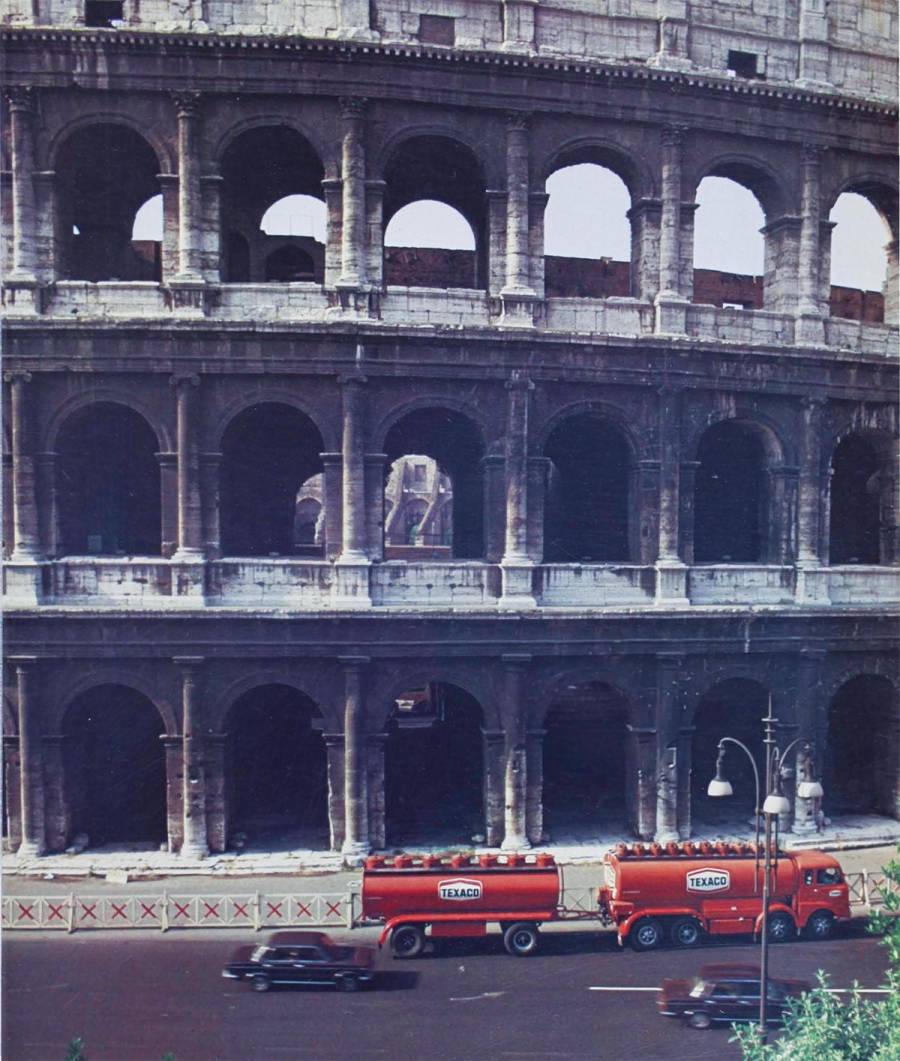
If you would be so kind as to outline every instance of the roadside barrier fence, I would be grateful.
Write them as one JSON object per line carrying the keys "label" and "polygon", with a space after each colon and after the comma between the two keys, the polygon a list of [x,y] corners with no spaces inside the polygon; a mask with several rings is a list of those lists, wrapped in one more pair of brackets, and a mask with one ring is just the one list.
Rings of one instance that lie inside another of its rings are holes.
{"label": "roadside barrier fence", "polygon": [[[163,931],[204,928],[246,928],[252,930],[287,928],[354,928],[359,910],[359,888],[351,887],[348,891],[332,893],[285,893],[205,894],[183,895],[165,892],[155,894],[97,895],[74,893],[49,896],[4,896],[0,907],[3,930],[56,930],[69,933],[93,929],[154,929]],[[851,904],[868,910],[883,904],[886,893],[898,890],[881,872],[863,871],[844,875],[849,887]],[[565,888],[563,895],[565,910],[583,917],[597,910],[595,888]]]}

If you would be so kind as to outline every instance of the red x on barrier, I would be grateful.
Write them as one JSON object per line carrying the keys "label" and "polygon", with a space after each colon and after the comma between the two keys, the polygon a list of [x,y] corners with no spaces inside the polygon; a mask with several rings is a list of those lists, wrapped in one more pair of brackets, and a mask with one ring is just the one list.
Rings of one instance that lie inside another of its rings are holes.
{"label": "red x on barrier", "polygon": [[232,900],[235,914],[238,916],[250,917],[247,911],[247,903],[243,904],[239,903],[235,900]]}
{"label": "red x on barrier", "polygon": [[149,904],[142,901],[139,901],[142,908],[141,919],[148,917],[156,917],[155,901]]}
{"label": "red x on barrier", "polygon": [[220,917],[218,910],[219,902],[211,903],[204,900],[203,903],[205,910],[203,914],[203,917],[211,916]]}
{"label": "red x on barrier", "polygon": [[325,917],[332,915],[339,916],[340,914],[340,910],[341,900],[339,900],[335,903],[331,903],[326,900],[326,904],[328,908],[328,912]]}
{"label": "red x on barrier", "polygon": [[16,902],[19,908],[19,919],[27,918],[35,922],[35,918],[32,912],[34,904],[29,904],[27,905],[20,902]]}
{"label": "red x on barrier", "polygon": [[48,905],[50,912],[48,919],[48,921],[58,918],[63,921],[62,910],[65,904],[64,902],[56,905],[48,901]]}
{"label": "red x on barrier", "polygon": [[81,903],[82,909],[82,920],[83,920],[89,917],[94,920],[98,920],[95,912],[97,903],[89,904],[83,902]]}
{"label": "red x on barrier", "polygon": [[183,916],[188,917],[188,908],[190,904],[190,900],[186,901],[183,905],[178,903],[174,898],[172,901],[176,910],[175,917]]}
{"label": "red x on barrier", "polygon": [[298,909],[298,915],[304,915],[308,917],[312,917],[310,906],[304,904],[298,900],[296,900]]}
{"label": "red x on barrier", "polygon": [[127,902],[120,905],[119,904],[111,903],[113,914],[113,918],[120,917],[127,919],[126,908]]}
{"label": "red x on barrier", "polygon": [[282,917],[283,915],[281,910],[282,902],[272,903],[274,902],[267,901],[268,911],[268,915]]}

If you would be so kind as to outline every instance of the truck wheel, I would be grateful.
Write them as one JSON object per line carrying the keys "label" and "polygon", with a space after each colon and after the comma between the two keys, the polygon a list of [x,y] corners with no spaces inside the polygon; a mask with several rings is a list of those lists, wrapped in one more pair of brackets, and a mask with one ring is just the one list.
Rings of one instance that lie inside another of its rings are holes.
{"label": "truck wheel", "polygon": [[655,949],[661,945],[663,938],[663,932],[661,924],[656,920],[649,918],[644,918],[635,923],[630,930],[629,937],[632,948],[636,951],[645,951]]}
{"label": "truck wheel", "polygon": [[676,920],[672,925],[670,931],[670,939],[675,946],[684,948],[694,946],[700,941],[701,931],[700,926],[696,920],[687,917]]}
{"label": "truck wheel", "polygon": [[537,926],[529,923],[514,923],[505,929],[503,937],[505,948],[509,954],[516,956],[527,956],[536,952],[539,945],[539,936]]}
{"label": "truck wheel", "polygon": [[702,1012],[695,1012],[690,1016],[688,1023],[693,1028],[703,1030],[710,1028],[712,1022],[709,1014]]}
{"label": "truck wheel", "polygon": [[833,932],[834,926],[834,917],[829,911],[816,911],[808,920],[805,929],[805,933],[808,938],[816,940],[824,940],[830,938]]}
{"label": "truck wheel", "polygon": [[341,977],[338,983],[339,989],[345,992],[353,992],[358,990],[360,985],[358,979],[352,975],[346,975]]}
{"label": "truck wheel", "polygon": [[425,939],[423,929],[416,925],[401,925],[394,929],[391,936],[391,947],[395,958],[415,958],[420,956],[424,949]]}
{"label": "truck wheel", "polygon": [[790,915],[782,912],[777,912],[768,916],[768,937],[771,942],[786,942],[792,940],[795,935],[795,925]]}
{"label": "truck wheel", "polygon": [[269,990],[271,985],[267,976],[258,974],[253,976],[251,979],[251,987],[254,992],[265,992]]}

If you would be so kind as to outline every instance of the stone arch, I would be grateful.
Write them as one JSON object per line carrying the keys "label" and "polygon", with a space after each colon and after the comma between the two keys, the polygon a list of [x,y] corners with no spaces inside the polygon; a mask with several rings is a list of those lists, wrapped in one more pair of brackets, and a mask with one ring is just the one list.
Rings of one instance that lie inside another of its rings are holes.
{"label": "stone arch", "polygon": [[223,439],[230,425],[243,413],[256,406],[266,404],[276,404],[288,406],[305,416],[315,427],[322,439],[326,451],[340,451],[340,429],[319,412],[312,403],[306,401],[293,392],[263,383],[254,385],[252,394],[243,393],[214,410],[210,436],[211,445],[215,451],[221,452]]}
{"label": "stone arch", "polygon": [[861,673],[851,678],[838,688],[828,702],[822,728],[825,738],[823,753],[823,807],[827,813],[880,814],[900,819],[900,781],[897,776],[900,759],[900,712],[896,682],[884,675]]}
{"label": "stone arch", "polygon": [[64,400],[53,411],[42,433],[42,447],[44,452],[56,452],[60,430],[72,416],[93,405],[102,404],[112,404],[124,406],[142,417],[157,437],[158,452],[172,452],[174,443],[167,424],[140,396],[108,385],[102,385],[97,387],[92,387],[89,393],[80,394]]}
{"label": "stone arch", "polygon": [[56,171],[60,152],[71,136],[90,126],[99,125],[120,125],[140,135],[156,155],[159,174],[170,174],[177,171],[177,150],[175,144],[169,142],[158,134],[154,127],[128,115],[110,109],[82,115],[60,127],[47,142],[46,152],[47,166],[49,170]]}
{"label": "stone arch", "polygon": [[172,707],[152,681],[148,682],[145,676],[129,668],[117,664],[95,668],[73,680],[67,671],[55,679],[51,688],[59,686],[57,694],[51,696],[46,717],[47,732],[54,733],[62,732],[66,716],[74,700],[96,686],[114,685],[131,688],[153,704],[161,718],[166,736],[177,736],[180,732],[180,721]]}
{"label": "stone arch", "polygon": [[377,179],[384,180],[386,170],[393,156],[409,141],[422,138],[440,138],[458,141],[480,164],[482,173],[486,178],[488,162],[483,159],[480,145],[469,133],[463,123],[445,122],[422,122],[406,124],[385,139],[381,144],[371,163],[373,176]]}
{"label": "stone arch", "polygon": [[632,199],[632,204],[643,198],[653,198],[656,193],[655,178],[651,167],[647,161],[623,148],[621,144],[599,137],[584,136],[571,139],[553,148],[537,169],[541,187],[553,173],[562,168],[583,163],[591,163],[611,171],[623,181]]}
{"label": "stone arch", "polygon": [[480,704],[484,717],[484,729],[489,730],[500,730],[502,726],[495,700],[488,683],[480,680],[477,676],[436,661],[433,666],[427,663],[404,670],[401,677],[395,677],[394,673],[384,675],[370,686],[367,696],[367,722],[369,733],[381,732],[388,721],[393,704],[402,693],[410,689],[422,687],[430,682],[454,685]]}
{"label": "stone arch", "polygon": [[488,423],[483,414],[475,405],[451,396],[437,394],[432,397],[424,394],[391,407],[381,418],[371,434],[372,444],[376,452],[383,452],[386,436],[406,415],[426,409],[445,408],[471,421],[478,429],[481,442],[487,451],[490,434]]}
{"label": "stone arch", "polygon": [[527,724],[529,728],[541,729],[553,698],[561,693],[567,685],[582,685],[594,682],[603,684],[609,687],[629,705],[629,724],[635,726],[640,725],[640,704],[638,698],[626,691],[628,684],[628,676],[620,673],[616,670],[599,667],[595,664],[586,664],[581,666],[556,669],[532,682],[527,713]]}
{"label": "stone arch", "polygon": [[633,461],[653,459],[655,455],[652,439],[648,437],[649,432],[636,432],[634,416],[629,416],[629,411],[622,406],[593,399],[586,399],[565,404],[550,413],[533,433],[535,453],[543,453],[550,437],[561,424],[575,416],[591,414],[610,422],[622,433],[629,447]]}
{"label": "stone arch", "polygon": [[767,223],[792,212],[794,206],[793,198],[782,174],[759,158],[738,153],[726,152],[703,161],[688,178],[687,188],[693,188],[695,196],[701,182],[707,177],[720,177],[731,180],[753,193],[762,208]]}
{"label": "stone arch", "polygon": [[341,732],[342,722],[339,709],[336,705],[337,696],[329,697],[323,687],[323,680],[319,677],[308,682],[298,681],[291,664],[286,663],[282,666],[268,664],[262,667],[255,667],[214,693],[205,720],[210,731],[222,733],[226,732],[230,715],[235,704],[246,693],[256,688],[271,685],[281,685],[289,687],[316,704],[320,713],[327,723],[329,732]]}
{"label": "stone arch", "polygon": [[[334,163],[335,155],[329,151],[327,141],[317,133],[313,127],[296,119],[293,115],[277,113],[268,113],[251,116],[229,125],[226,129],[219,134],[212,146],[210,156],[217,169],[221,171],[222,161],[235,142],[245,133],[261,128],[284,127],[300,135],[310,146],[317,157],[324,170],[328,171],[329,167],[326,163]],[[338,172],[325,174],[339,176]]]}
{"label": "stone arch", "polygon": [[897,543],[895,535],[896,511],[894,464],[897,437],[884,428],[861,423],[855,418],[834,432],[831,449],[823,455],[826,461],[824,471],[828,484],[828,560],[831,564],[854,563],[884,564],[893,562],[896,556]]}
{"label": "stone arch", "polygon": [[165,734],[165,721],[155,701],[130,685],[106,682],[89,686],[68,699],[60,730],[63,737],[63,818],[60,839],[64,845],[73,835],[86,834],[91,847],[106,843],[141,842],[154,851],[167,836],[167,770],[165,749],[161,739]]}
{"label": "stone arch", "polygon": [[843,177],[827,186],[822,197],[823,219],[827,217],[839,197],[845,193],[856,193],[869,201],[885,221],[890,231],[890,237],[896,240],[900,234],[900,219],[898,219],[898,181],[884,173],[870,172],[864,171]]}

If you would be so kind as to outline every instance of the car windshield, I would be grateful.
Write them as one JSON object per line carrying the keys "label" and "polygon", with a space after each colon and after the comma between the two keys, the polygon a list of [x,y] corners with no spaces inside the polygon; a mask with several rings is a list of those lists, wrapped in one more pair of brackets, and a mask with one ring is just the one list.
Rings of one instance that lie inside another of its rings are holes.
{"label": "car windshield", "polygon": [[697,998],[701,997],[705,990],[706,986],[706,981],[698,978],[694,978],[689,994],[689,997],[693,998]]}
{"label": "car windshield", "polygon": [[251,955],[251,961],[256,962],[261,962],[267,954],[269,949],[265,944],[255,947]]}

